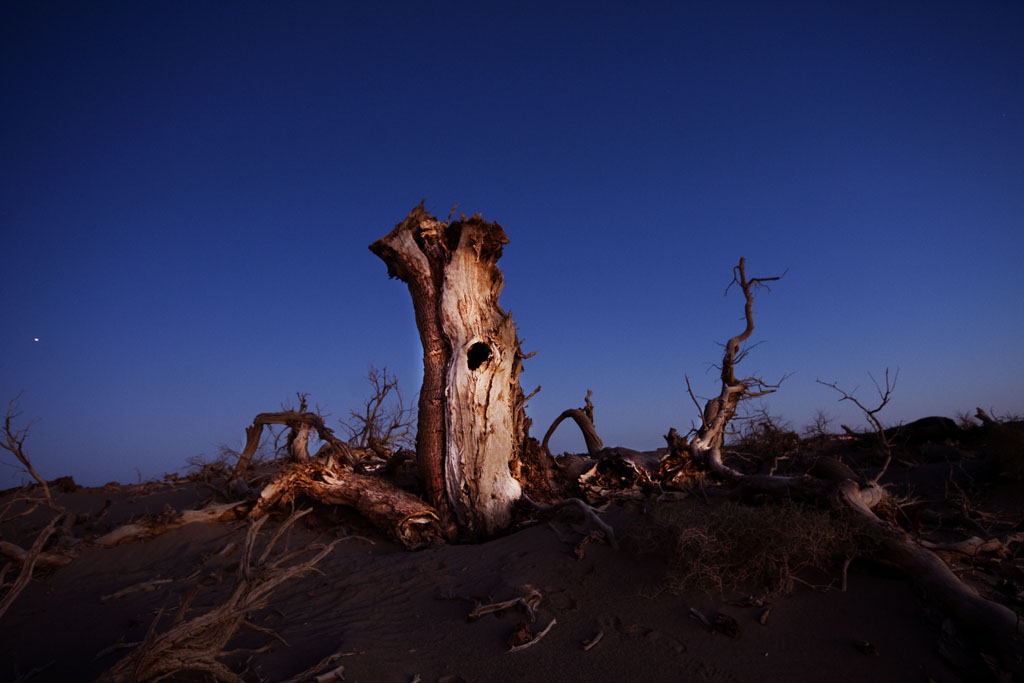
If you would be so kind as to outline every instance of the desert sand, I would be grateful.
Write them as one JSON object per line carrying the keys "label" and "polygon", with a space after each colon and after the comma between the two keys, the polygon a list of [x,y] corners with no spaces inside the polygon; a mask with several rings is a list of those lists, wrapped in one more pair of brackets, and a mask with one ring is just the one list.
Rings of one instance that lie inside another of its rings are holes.
{"label": "desert sand", "polygon": [[[771,599],[767,619],[760,623],[765,606],[741,606],[738,597],[697,592],[676,595],[666,589],[668,550],[652,536],[645,501],[612,504],[603,514],[621,542],[618,550],[596,540],[574,550],[591,529],[568,510],[479,545],[447,545],[415,552],[405,551],[346,511],[317,511],[294,525],[279,542],[280,552],[343,538],[314,571],[283,584],[249,621],[277,635],[242,627],[230,648],[269,648],[265,653],[232,655],[223,661],[247,680],[284,681],[336,652],[344,656],[332,667],[348,681],[408,683],[412,681],[711,681],[873,681],[962,681],[940,656],[941,620],[907,578],[859,560],[851,566],[845,593],[826,577],[816,586],[800,584],[792,594]],[[240,550],[217,554],[245,536],[247,522],[197,523],[110,548],[93,547],[88,540],[140,516],[201,507],[210,494],[200,483],[181,481],[58,492],[56,502],[81,516],[73,535],[83,539],[73,562],[61,568],[40,571],[0,623],[0,679],[7,681],[92,681],[129,652],[112,646],[143,641],[159,613],[158,633],[167,627],[188,593],[202,583],[187,613],[191,617],[217,606],[233,589]],[[527,648],[509,653],[509,637],[529,616],[518,607],[468,620],[475,606],[524,596],[531,586],[542,595],[531,628],[535,634],[554,621],[547,634]],[[48,513],[43,509],[5,524],[3,536],[27,546]],[[691,614],[691,608],[708,617],[722,612],[739,624],[735,637],[710,630]],[[261,530],[265,539],[281,521],[276,517]],[[692,496],[673,505],[706,505]],[[148,583],[151,591],[117,592]],[[24,491],[4,492],[2,505]],[[194,673],[174,680],[203,680]]]}

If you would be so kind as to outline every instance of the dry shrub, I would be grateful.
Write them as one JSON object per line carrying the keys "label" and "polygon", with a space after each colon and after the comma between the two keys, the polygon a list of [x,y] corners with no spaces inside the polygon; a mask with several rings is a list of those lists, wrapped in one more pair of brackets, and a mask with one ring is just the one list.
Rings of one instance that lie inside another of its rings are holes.
{"label": "dry shrub", "polygon": [[729,503],[714,507],[676,506],[674,510],[662,512],[662,522],[674,537],[675,547],[668,578],[668,589],[678,593],[694,589],[722,595],[737,592],[777,595],[792,592],[797,575],[811,570],[835,576],[841,572],[844,561],[862,553],[863,541],[855,535],[853,526],[843,518],[815,508],[791,502],[758,507]]}
{"label": "dry shrub", "polygon": [[1024,481],[1024,421],[1009,418],[1005,418],[985,425],[983,431],[985,442],[985,453],[988,466],[991,471],[999,475],[1020,481]]}

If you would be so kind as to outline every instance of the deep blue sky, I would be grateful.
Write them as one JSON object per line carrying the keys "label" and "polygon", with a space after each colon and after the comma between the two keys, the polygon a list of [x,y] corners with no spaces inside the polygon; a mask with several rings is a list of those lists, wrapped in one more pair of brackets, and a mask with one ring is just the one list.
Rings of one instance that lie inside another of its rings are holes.
{"label": "deep blue sky", "polygon": [[[744,366],[771,379],[795,373],[766,405],[801,428],[819,407],[850,424],[863,424],[817,377],[872,395],[869,374],[900,367],[898,392],[882,418],[888,423],[982,407],[1024,413],[1024,274],[1024,4],[1014,1],[856,2],[571,3],[113,2],[5,2],[0,10],[2,126],[0,130],[0,292],[0,399],[23,390],[24,418],[39,417],[26,446],[45,477],[71,474],[88,485],[181,470],[187,457],[240,445],[250,419],[302,391],[337,418],[360,401],[369,364],[389,365],[411,396],[419,389],[421,354],[407,290],[368,249],[423,198],[440,218],[455,204],[506,227],[504,306],[513,312],[528,351],[523,389],[544,388],[528,407],[538,437],[563,408],[579,406],[587,387],[594,390],[597,425],[606,443],[653,449],[671,425],[685,432],[695,414],[683,387],[686,372],[704,397],[713,393],[718,345],[741,328],[739,296],[722,297],[737,258],[746,255],[751,275],[789,274],[758,301],[758,346]],[[582,449],[582,439],[566,427],[555,448]],[[4,467],[0,487],[21,480]]]}

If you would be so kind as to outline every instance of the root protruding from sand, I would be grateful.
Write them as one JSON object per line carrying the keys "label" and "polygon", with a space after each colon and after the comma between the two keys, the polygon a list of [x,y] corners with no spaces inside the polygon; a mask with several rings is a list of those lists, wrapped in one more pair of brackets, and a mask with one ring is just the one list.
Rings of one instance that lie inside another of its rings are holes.
{"label": "root protruding from sand", "polygon": [[549,505],[543,505],[536,502],[524,495],[522,500],[538,511],[544,513],[550,513],[566,507],[574,507],[580,510],[588,520],[594,523],[603,534],[608,545],[617,551],[619,547],[613,528],[599,517],[596,511],[584,501],[577,498],[568,498]]}

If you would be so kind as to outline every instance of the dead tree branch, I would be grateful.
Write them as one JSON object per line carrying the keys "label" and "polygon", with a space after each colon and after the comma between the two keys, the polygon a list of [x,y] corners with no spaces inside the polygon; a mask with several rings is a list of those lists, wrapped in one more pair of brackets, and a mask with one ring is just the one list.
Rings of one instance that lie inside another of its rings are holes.
{"label": "dead tree branch", "polygon": [[[761,288],[767,288],[766,283],[778,280],[783,276],[754,278],[747,278],[745,258],[741,258],[733,270],[733,278],[726,290],[727,295],[734,284],[739,287],[744,297],[744,312],[745,326],[742,332],[734,336],[726,343],[720,370],[721,389],[718,396],[707,401],[701,416],[701,425],[690,444],[691,454],[698,459],[706,458],[713,471],[730,479],[742,477],[741,473],[726,465],[722,460],[722,450],[728,425],[741,401],[773,393],[781,383],[770,384],[756,377],[738,378],[735,371],[737,363],[743,358],[741,344],[750,338],[754,330],[753,304],[756,292]],[[691,389],[690,396],[696,402]]]}
{"label": "dead tree branch", "polygon": [[[240,683],[244,680],[219,660],[232,653],[224,649],[240,627],[248,624],[247,616],[266,605],[271,594],[283,583],[313,570],[316,565],[333,550],[338,540],[324,547],[309,547],[314,556],[295,564],[284,567],[282,563],[295,555],[290,553],[270,559],[271,552],[281,536],[280,530],[274,535],[260,557],[256,558],[255,545],[259,531],[265,521],[265,517],[253,521],[248,530],[241,559],[239,563],[238,580],[235,590],[226,602],[206,613],[185,621],[182,609],[172,626],[162,633],[156,633],[160,615],[155,620],[144,643],[102,675],[98,680],[105,683],[126,683],[187,671],[199,672],[213,676],[216,680]],[[286,529],[310,511],[304,510],[293,513],[281,526]]]}
{"label": "dead tree branch", "polygon": [[47,504],[52,508],[56,508],[47,482],[35,469],[24,449],[24,443],[32,426],[34,425],[34,420],[20,429],[14,428],[14,421],[22,414],[18,409],[18,404],[23,392],[13,398],[9,403],[5,416],[3,438],[0,442],[0,447],[9,452],[15,457],[25,471],[38,483],[41,488]]}
{"label": "dead tree branch", "polygon": [[152,537],[182,526],[194,523],[207,523],[224,521],[236,519],[236,511],[248,505],[246,501],[215,505],[197,510],[185,510],[180,513],[175,513],[171,516],[165,516],[155,519],[123,525],[94,540],[94,544],[103,547],[112,547],[126,541]]}
{"label": "dead tree branch", "polygon": [[0,599],[0,618],[4,617],[7,611],[31,580],[36,564],[42,564],[39,559],[47,555],[42,552],[46,543],[56,530],[64,515],[62,513],[55,516],[41,531],[37,536],[30,549],[25,551],[15,546],[7,550],[17,548],[19,552],[15,552],[16,558],[21,564],[21,570],[16,578]]}
{"label": "dead tree branch", "polygon": [[400,391],[397,377],[389,372],[386,366],[380,369],[370,366],[367,378],[372,388],[371,394],[365,401],[361,411],[354,410],[350,411],[350,419],[340,422],[349,435],[349,444],[354,447],[368,449],[378,457],[386,460],[396,449],[414,447],[412,432],[414,420],[414,410],[406,405]]}
{"label": "dead tree branch", "polygon": [[584,501],[578,498],[568,498],[549,505],[541,505],[525,495],[521,498],[529,505],[536,510],[543,513],[549,513],[565,507],[575,507],[581,511],[587,519],[593,522],[604,535],[609,546],[618,551],[619,546],[613,529],[597,515],[596,511]]}
{"label": "dead tree branch", "polygon": [[832,389],[841,395],[840,402],[848,400],[859,408],[875,431],[885,459],[880,471],[871,479],[870,483],[877,484],[885,473],[892,459],[892,450],[890,441],[882,424],[878,418],[878,413],[887,406],[891,399],[899,373],[898,368],[890,379],[890,370],[886,368],[884,377],[885,383],[884,390],[872,375],[871,377],[880,399],[879,404],[873,408],[869,408],[863,404],[852,394],[840,388],[836,382],[828,383],[816,379],[816,382]]}
{"label": "dead tree branch", "polygon": [[550,459],[551,455],[547,442],[564,419],[571,418],[581,430],[586,446],[589,455],[594,455],[605,447],[596,431],[593,420],[594,407],[591,401],[592,391],[588,389],[585,400],[585,407],[566,410],[558,416],[546,432],[542,442],[542,449]]}
{"label": "dead tree branch", "polygon": [[[70,563],[74,559],[71,556],[57,552],[41,552],[34,558],[34,563],[36,567],[45,568],[50,568],[64,566]],[[8,557],[18,563],[23,565],[31,560],[31,550],[27,551],[16,544],[4,541],[0,541],[0,554]]]}

